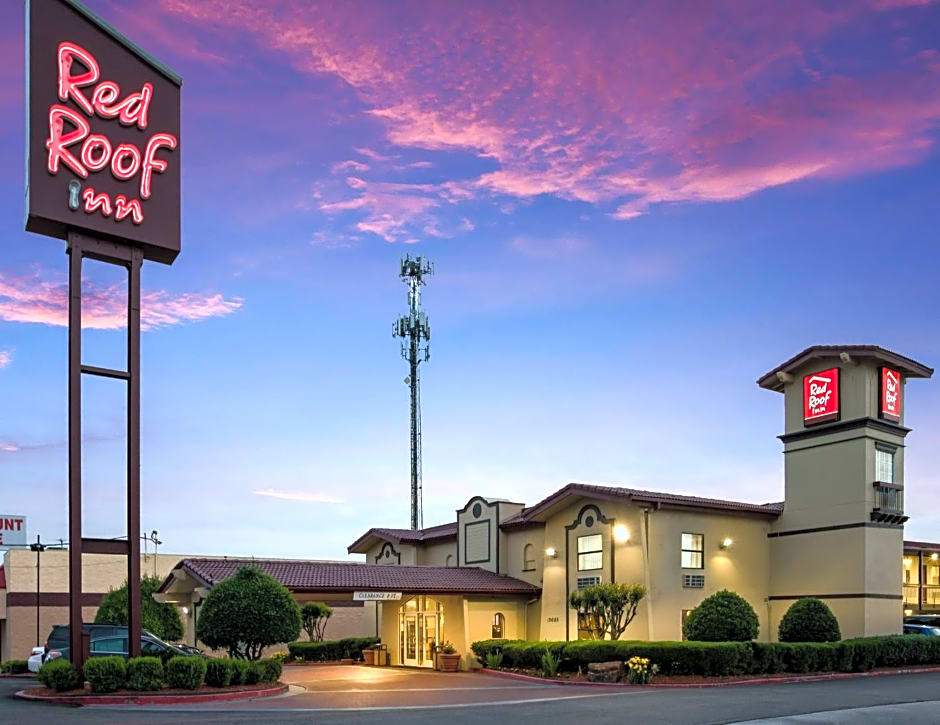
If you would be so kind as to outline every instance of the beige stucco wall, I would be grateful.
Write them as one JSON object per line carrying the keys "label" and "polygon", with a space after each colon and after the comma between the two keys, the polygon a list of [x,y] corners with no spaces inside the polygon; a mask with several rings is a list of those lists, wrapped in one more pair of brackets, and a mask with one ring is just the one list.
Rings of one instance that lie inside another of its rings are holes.
{"label": "beige stucco wall", "polygon": [[418,547],[417,552],[417,563],[420,565],[435,566],[456,566],[456,539],[451,539],[443,541],[423,544]]}

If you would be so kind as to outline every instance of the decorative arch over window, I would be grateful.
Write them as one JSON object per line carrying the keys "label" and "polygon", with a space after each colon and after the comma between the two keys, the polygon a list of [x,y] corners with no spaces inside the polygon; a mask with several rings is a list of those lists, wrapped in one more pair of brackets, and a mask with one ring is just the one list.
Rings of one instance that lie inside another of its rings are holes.
{"label": "decorative arch over window", "polygon": [[375,564],[400,564],[401,553],[397,551],[391,543],[386,542],[375,557]]}
{"label": "decorative arch over window", "polygon": [[535,554],[535,547],[531,542],[524,545],[523,554],[523,571],[534,571],[536,567]]}
{"label": "decorative arch over window", "polygon": [[500,612],[496,612],[493,617],[491,632],[491,638],[496,639],[500,639],[505,638],[505,616]]}

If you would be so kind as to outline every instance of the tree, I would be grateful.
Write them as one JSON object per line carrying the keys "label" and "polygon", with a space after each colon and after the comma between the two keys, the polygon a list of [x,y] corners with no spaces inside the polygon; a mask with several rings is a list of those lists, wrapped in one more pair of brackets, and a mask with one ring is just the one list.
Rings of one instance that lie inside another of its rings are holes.
{"label": "tree", "polygon": [[604,583],[585,587],[572,593],[569,599],[569,605],[581,615],[585,615],[587,627],[593,639],[603,639],[607,636],[614,640],[618,639],[636,616],[638,605],[646,594],[646,588],[638,584]]}
{"label": "tree", "polygon": [[333,615],[333,609],[321,602],[306,602],[300,610],[302,626],[308,635],[309,640],[313,642],[318,642],[323,641],[325,627],[329,618]]}
{"label": "tree", "polygon": [[727,590],[722,590],[706,598],[694,609],[689,613],[684,626],[684,632],[686,639],[694,641],[749,641],[757,637],[759,629],[759,620],[752,606],[738,594]]}
{"label": "tree", "polygon": [[[151,632],[163,640],[172,642],[182,640],[184,633],[183,624],[177,607],[169,603],[161,603],[154,600],[153,596],[163,581],[156,576],[144,576],[141,580],[141,627]],[[128,626],[128,600],[127,581],[125,580],[119,589],[112,589],[103,598],[95,617],[95,623]]]}
{"label": "tree", "polygon": [[301,629],[300,608],[287,588],[257,567],[242,567],[231,577],[213,586],[200,608],[197,627],[197,638],[213,649],[226,649],[231,657],[250,660],[258,660],[266,646],[294,641],[299,637]]}
{"label": "tree", "polygon": [[778,639],[782,642],[834,642],[841,640],[841,633],[838,621],[829,607],[821,599],[810,597],[805,597],[794,602],[781,619],[778,631]]}

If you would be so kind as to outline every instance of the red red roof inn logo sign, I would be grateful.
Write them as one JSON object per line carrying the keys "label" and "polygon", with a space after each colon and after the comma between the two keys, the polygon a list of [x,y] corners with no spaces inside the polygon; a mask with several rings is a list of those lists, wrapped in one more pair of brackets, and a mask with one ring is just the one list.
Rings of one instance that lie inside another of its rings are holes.
{"label": "red red roof inn logo sign", "polygon": [[809,425],[829,421],[838,420],[840,415],[839,377],[840,369],[837,367],[804,376],[803,382],[804,392],[804,424]]}
{"label": "red red roof inn logo sign", "polygon": [[880,417],[898,423],[901,418],[901,389],[902,383],[900,371],[887,367],[881,367]]}
{"label": "red red roof inn logo sign", "polygon": [[180,78],[100,21],[74,0],[28,0],[28,181],[27,230],[64,239],[70,228],[140,246],[146,258],[170,264],[180,252]]}

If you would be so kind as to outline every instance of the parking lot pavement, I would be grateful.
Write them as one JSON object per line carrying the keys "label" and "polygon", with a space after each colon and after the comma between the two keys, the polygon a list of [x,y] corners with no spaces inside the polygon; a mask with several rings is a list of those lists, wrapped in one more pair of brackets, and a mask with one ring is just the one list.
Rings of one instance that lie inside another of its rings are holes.
{"label": "parking lot pavement", "polygon": [[[319,725],[373,725],[379,718],[383,725],[428,725],[499,722],[616,724],[639,720],[686,725],[737,723],[803,725],[859,723],[863,725],[903,722],[907,725],[940,723],[940,674],[934,673],[787,684],[675,690],[635,690],[568,687],[511,681],[480,674],[452,674],[360,668],[363,672],[351,672],[342,668],[290,668],[284,678],[311,686],[303,694],[249,702],[185,707],[64,707],[14,700],[10,696],[30,681],[0,679],[0,723],[30,724],[58,721],[79,725],[87,723],[168,725],[181,723],[262,723],[276,725],[315,722]],[[368,710],[370,694],[387,704]],[[452,691],[460,692],[463,702],[450,701]],[[441,699],[433,705],[421,699],[430,695]]]}

